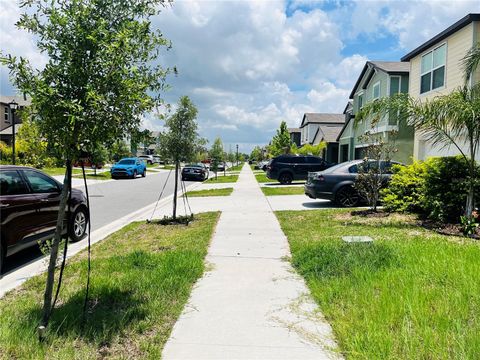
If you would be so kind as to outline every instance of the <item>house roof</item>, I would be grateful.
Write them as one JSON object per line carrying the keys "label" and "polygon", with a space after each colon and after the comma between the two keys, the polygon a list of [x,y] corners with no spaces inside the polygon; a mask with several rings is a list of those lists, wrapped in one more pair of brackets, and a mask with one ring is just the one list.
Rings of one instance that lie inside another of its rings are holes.
{"label": "house roof", "polygon": [[409,61],[426,50],[464,27],[474,21],[480,21],[480,13],[470,13],[452,25],[429,40],[413,50],[401,58],[401,61]]}
{"label": "house roof", "polygon": [[328,123],[332,123],[343,124],[345,120],[344,116],[343,114],[329,113],[305,113],[303,117],[302,122],[300,128],[304,127],[307,124],[312,123],[321,124]]}
{"label": "house roof", "polygon": [[25,101],[25,98],[23,96],[13,95],[12,96],[8,95],[0,95],[0,103],[7,104],[14,100],[21,106],[27,106],[31,104],[30,99],[27,98]]}
{"label": "house roof", "polygon": [[[12,125],[9,126],[0,131],[0,135],[12,135]],[[15,133],[18,133],[18,130],[21,128],[22,124],[23,123],[16,123],[15,126]]]}
{"label": "house roof", "polygon": [[318,131],[317,131],[313,140],[313,143],[315,143],[316,137],[320,135],[322,138],[319,140],[324,141],[325,141],[329,143],[332,142],[336,142],[339,134],[343,127],[343,124],[320,124]]}
{"label": "house roof", "polygon": [[292,133],[299,133],[301,132],[300,128],[288,128],[288,132],[291,134]]}
{"label": "house roof", "polygon": [[[358,88],[362,80],[366,74],[369,69],[371,70],[378,69],[389,74],[404,74],[409,73],[410,66],[409,62],[402,62],[380,61],[367,61],[364,66],[350,94],[349,98],[353,99],[354,95]],[[370,75],[373,76],[372,72]]]}

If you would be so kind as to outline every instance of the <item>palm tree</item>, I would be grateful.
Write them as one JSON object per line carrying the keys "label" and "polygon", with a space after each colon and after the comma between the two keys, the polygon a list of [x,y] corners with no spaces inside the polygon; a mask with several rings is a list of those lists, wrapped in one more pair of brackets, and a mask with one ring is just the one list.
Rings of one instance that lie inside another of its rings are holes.
{"label": "palm tree", "polygon": [[379,99],[366,105],[356,117],[356,122],[368,116],[372,118],[372,126],[379,122],[382,116],[386,114],[397,114],[400,121],[404,121],[414,126],[416,130],[435,146],[442,148],[453,146],[459,151],[469,165],[469,172],[468,191],[464,216],[471,217],[474,206],[474,186],[476,179],[477,155],[480,148],[480,84],[470,84],[473,75],[480,63],[480,44],[477,44],[467,53],[462,62],[464,73],[465,84],[461,87],[448,94],[437,96],[430,100],[421,101],[412,98],[407,94],[398,94],[394,96]]}

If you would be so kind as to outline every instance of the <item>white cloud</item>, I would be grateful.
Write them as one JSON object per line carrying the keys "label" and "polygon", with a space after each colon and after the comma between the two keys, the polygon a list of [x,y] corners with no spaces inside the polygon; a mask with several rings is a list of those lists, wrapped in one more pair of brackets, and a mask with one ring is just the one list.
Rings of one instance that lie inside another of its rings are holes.
{"label": "white cloud", "polygon": [[[391,0],[343,2],[304,0],[239,1],[181,0],[165,8],[153,22],[174,45],[167,53],[163,52],[158,61],[167,66],[177,66],[180,75],[168,79],[173,88],[164,97],[173,105],[182,94],[190,96],[199,109],[199,131],[211,140],[220,135],[227,144],[241,143],[243,151],[254,145],[268,143],[282,119],[290,126],[298,126],[304,112],[341,112],[346,104],[349,94],[367,59],[379,60],[375,54],[386,54],[391,48],[406,52],[450,25],[468,13],[480,10],[477,2],[457,0],[453,6],[451,1],[399,1]],[[30,35],[15,29],[13,24],[20,14],[15,2],[3,1],[0,16],[0,47],[4,51],[26,56],[35,63],[42,64],[46,61],[35,49]],[[146,115],[142,125],[153,130],[161,129],[162,123],[155,115]],[[5,90],[6,78],[2,69],[1,86]],[[375,42],[389,40],[387,49]]]}

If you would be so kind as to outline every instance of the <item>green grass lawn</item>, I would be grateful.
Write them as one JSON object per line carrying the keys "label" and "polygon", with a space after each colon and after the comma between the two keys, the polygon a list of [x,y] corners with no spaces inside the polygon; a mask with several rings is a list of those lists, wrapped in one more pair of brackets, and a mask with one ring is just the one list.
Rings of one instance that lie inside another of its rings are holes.
{"label": "green grass lawn", "polygon": [[231,167],[226,170],[228,171],[241,171],[244,165],[243,163],[239,163],[238,167],[237,165]]}
{"label": "green grass lawn", "polygon": [[[103,172],[99,172],[95,175],[94,173],[86,173],[86,178],[89,179],[103,180],[107,180],[111,179],[111,175],[110,171],[107,171]],[[81,170],[79,175],[75,175],[72,177],[83,179],[83,174],[82,176]]]}
{"label": "green grass lawn", "polygon": [[[332,326],[342,353],[352,359],[477,359],[480,353],[480,244],[470,240],[442,236],[415,226],[415,221],[396,214],[385,218],[368,218],[351,217],[348,211],[320,210],[316,211],[292,211],[276,212],[282,227],[289,240],[293,265],[306,280],[314,298]],[[369,235],[376,241],[372,244],[346,244],[340,238],[345,235]]]}
{"label": "green grass lawn", "polygon": [[303,195],[304,193],[304,189],[302,185],[302,187],[294,186],[287,186],[283,187],[263,187],[261,188],[263,192],[266,196],[283,195]]}
{"label": "green grass lawn", "polygon": [[269,179],[264,172],[260,173],[255,175],[255,176],[258,182],[260,183],[264,183],[277,182],[276,180]]}
{"label": "green grass lawn", "polygon": [[36,328],[40,318],[45,276],[37,276],[29,280],[18,289],[11,292],[0,300],[0,359],[133,359],[159,359],[164,345],[189,296],[193,285],[205,270],[204,256],[220,214],[212,212],[197,215],[190,225],[164,226],[139,222],[128,225],[92,247],[92,265],[91,290],[87,321],[82,329],[81,323],[87,266],[85,250],[71,260],[65,269],[63,284],[57,307],[52,316],[46,340],[39,344],[36,335]]}
{"label": "green grass lawn", "polygon": [[187,197],[200,197],[221,196],[228,196],[232,194],[233,188],[228,187],[230,188],[212,189],[205,190],[191,191],[187,192]]}
{"label": "green grass lawn", "polygon": [[210,183],[232,183],[237,182],[238,178],[238,175],[232,175],[222,176],[218,176],[216,180],[214,175],[213,175],[205,182]]}
{"label": "green grass lawn", "polygon": [[[41,171],[51,176],[65,175],[65,173],[66,169],[62,167],[55,167],[53,168],[46,168],[38,169]],[[82,174],[82,170],[80,169],[72,169],[72,174]],[[86,173],[92,172],[93,170],[89,168],[85,168]]]}

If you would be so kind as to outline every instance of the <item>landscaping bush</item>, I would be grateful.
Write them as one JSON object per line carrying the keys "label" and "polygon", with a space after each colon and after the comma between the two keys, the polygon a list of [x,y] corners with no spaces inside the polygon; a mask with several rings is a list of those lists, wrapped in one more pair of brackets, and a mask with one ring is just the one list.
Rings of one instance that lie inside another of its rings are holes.
{"label": "landscaping bush", "polygon": [[[445,222],[451,222],[458,223],[465,210],[466,201],[468,190],[468,163],[463,157],[459,156],[451,157],[431,158],[426,162],[427,166],[427,170],[425,174],[425,191],[424,195],[425,209],[427,215],[430,219]],[[476,198],[476,203],[480,198],[480,187],[478,183],[475,190]],[[476,178],[478,179],[480,174],[480,170],[477,165]]]}
{"label": "landscaping bush", "polygon": [[[461,155],[453,157],[441,157],[431,158],[424,162],[416,162],[408,166],[398,166],[395,173],[392,177],[388,188],[382,191],[383,204],[388,211],[409,212],[421,214],[432,220],[444,222],[458,223],[464,212],[468,188],[468,163]],[[480,199],[480,184],[477,183],[475,191],[477,204]],[[477,168],[477,180],[480,174],[480,168]]]}
{"label": "landscaping bush", "polygon": [[416,161],[409,166],[395,165],[392,168],[394,172],[388,187],[383,189],[381,192],[383,204],[385,209],[390,212],[400,212],[423,213],[424,211],[425,175],[427,171],[427,163]]}

